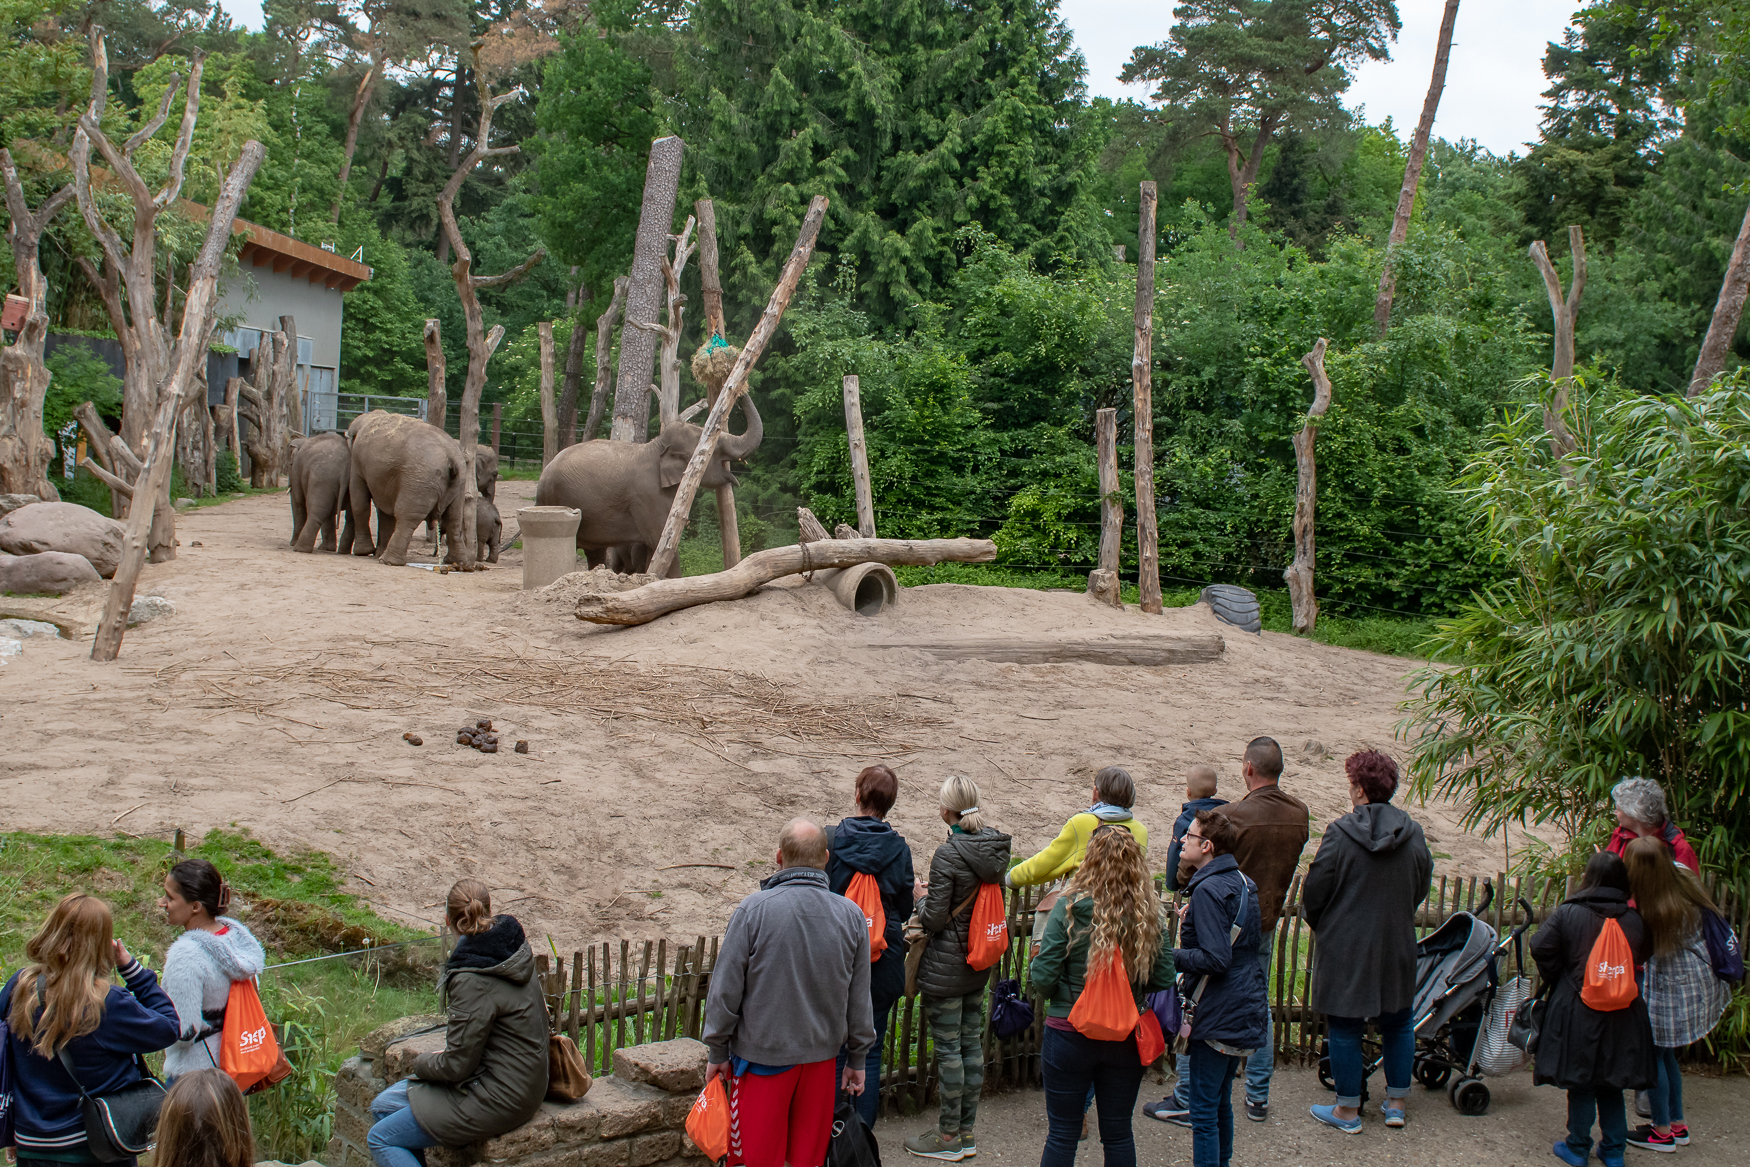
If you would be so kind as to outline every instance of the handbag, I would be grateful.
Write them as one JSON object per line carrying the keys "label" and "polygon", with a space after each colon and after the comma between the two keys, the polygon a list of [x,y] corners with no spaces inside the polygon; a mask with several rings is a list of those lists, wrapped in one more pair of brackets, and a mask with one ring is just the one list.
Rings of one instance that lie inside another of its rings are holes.
{"label": "handbag", "polygon": [[1020,996],[1020,982],[1014,978],[998,981],[993,991],[990,1015],[990,1022],[993,1035],[1000,1040],[1012,1039],[1027,1031],[1034,1024],[1035,1014],[1031,1005]]}
{"label": "handbag", "polygon": [[848,1095],[840,1092],[837,1099],[825,1161],[825,1167],[880,1167],[880,1154],[875,1136],[856,1111]]}
{"label": "handbag", "polygon": [[583,1058],[570,1036],[561,1032],[549,1035],[548,1050],[548,1068],[549,1080],[546,1097],[551,1100],[564,1103],[572,1103],[584,1097],[592,1087],[593,1081]]}
{"label": "handbag", "polygon": [[109,1094],[97,1097],[88,1094],[75,1075],[70,1055],[64,1046],[57,1055],[81,1097],[81,1112],[89,1151],[99,1162],[116,1162],[130,1159],[152,1148],[165,1089],[161,1082],[150,1074],[142,1058],[135,1058],[142,1076],[140,1080]]}
{"label": "handbag", "polygon": [[[930,939],[930,934],[923,931],[920,918],[921,909],[912,915],[906,926],[905,933],[908,939],[908,949],[905,961],[906,978],[904,992],[907,997],[918,995],[917,979],[922,958]],[[980,885],[950,913],[950,920],[956,918],[973,903],[984,885]]]}
{"label": "handbag", "polygon": [[1546,982],[1531,1000],[1522,1004],[1514,1014],[1507,1031],[1507,1042],[1529,1056],[1534,1055],[1552,985]]}

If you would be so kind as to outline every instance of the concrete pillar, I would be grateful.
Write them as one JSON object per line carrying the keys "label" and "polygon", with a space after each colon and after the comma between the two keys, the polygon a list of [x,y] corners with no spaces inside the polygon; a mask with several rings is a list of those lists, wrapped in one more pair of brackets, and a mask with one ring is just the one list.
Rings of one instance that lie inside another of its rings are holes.
{"label": "concrete pillar", "polygon": [[581,517],[581,510],[559,506],[535,506],[518,509],[517,516],[523,547],[523,591],[542,587],[577,569],[576,536]]}

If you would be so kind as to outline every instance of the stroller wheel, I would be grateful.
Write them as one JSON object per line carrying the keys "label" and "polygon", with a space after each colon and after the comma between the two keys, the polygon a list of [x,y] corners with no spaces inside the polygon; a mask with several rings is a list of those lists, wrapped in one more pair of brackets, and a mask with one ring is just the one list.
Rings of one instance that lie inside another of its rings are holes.
{"label": "stroller wheel", "polygon": [[1491,1101],[1490,1093],[1485,1083],[1478,1079],[1460,1076],[1449,1088],[1449,1097],[1455,1109],[1461,1114],[1467,1116],[1479,1116],[1487,1112]]}
{"label": "stroller wheel", "polygon": [[1428,1089],[1436,1090],[1446,1086],[1452,1071],[1449,1066],[1431,1061],[1425,1058],[1416,1058],[1412,1075]]}
{"label": "stroller wheel", "polygon": [[1317,1072],[1318,1079],[1321,1085],[1328,1090],[1335,1090],[1335,1085],[1331,1070],[1330,1057],[1321,1057],[1318,1063]]}

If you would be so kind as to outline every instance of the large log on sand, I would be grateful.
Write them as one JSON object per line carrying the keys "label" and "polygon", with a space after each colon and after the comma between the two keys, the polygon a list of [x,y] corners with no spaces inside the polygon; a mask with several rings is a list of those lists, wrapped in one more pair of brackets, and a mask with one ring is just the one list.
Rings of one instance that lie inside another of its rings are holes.
{"label": "large log on sand", "polygon": [[995,559],[996,547],[990,540],[963,538],[932,540],[863,539],[830,539],[770,549],[749,556],[733,568],[715,574],[658,580],[624,592],[588,595],[579,599],[574,614],[581,620],[600,624],[639,625],[669,613],[705,603],[741,598],[765,583],[788,575],[873,562],[889,565],[927,565],[942,562],[986,562]]}

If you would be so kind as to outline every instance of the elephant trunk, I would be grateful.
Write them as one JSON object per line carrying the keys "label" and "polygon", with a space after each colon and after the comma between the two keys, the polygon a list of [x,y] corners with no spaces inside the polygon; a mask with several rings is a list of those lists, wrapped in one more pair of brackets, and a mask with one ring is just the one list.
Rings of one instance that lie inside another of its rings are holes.
{"label": "elephant trunk", "polygon": [[739,399],[738,404],[747,421],[747,428],[742,435],[723,434],[718,443],[718,455],[731,461],[744,460],[758,448],[763,438],[763,422],[749,394],[744,392]]}

